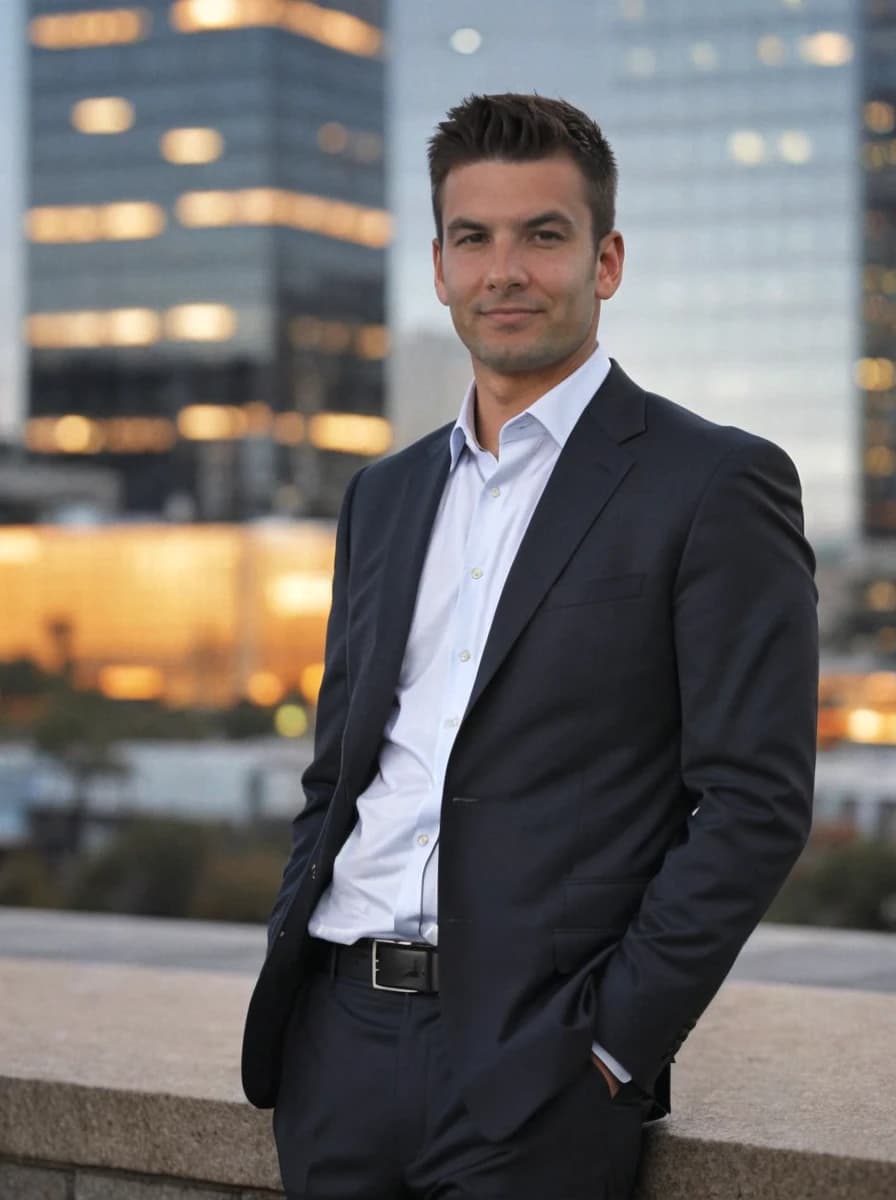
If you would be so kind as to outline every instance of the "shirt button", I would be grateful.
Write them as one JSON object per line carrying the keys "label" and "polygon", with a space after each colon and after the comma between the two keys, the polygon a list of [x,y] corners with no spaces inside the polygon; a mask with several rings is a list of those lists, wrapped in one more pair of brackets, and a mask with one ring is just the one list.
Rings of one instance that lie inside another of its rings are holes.
{"label": "shirt button", "polygon": [[453,717],[445,720],[444,724],[445,728],[456,728],[459,724],[459,718]]}
{"label": "shirt button", "polygon": [[481,578],[483,574],[483,570],[477,567],[472,569],[471,574],[472,578],[477,580]]}
{"label": "shirt button", "polygon": [[494,498],[499,497],[501,493],[501,489],[498,487],[493,487],[490,491],[490,495]]}
{"label": "shirt button", "polygon": [[429,836],[424,833],[417,836],[417,844],[422,847],[427,845],[429,842]]}
{"label": "shirt button", "polygon": [[460,661],[464,662],[468,662],[471,658],[471,653],[467,650],[463,650],[459,655]]}

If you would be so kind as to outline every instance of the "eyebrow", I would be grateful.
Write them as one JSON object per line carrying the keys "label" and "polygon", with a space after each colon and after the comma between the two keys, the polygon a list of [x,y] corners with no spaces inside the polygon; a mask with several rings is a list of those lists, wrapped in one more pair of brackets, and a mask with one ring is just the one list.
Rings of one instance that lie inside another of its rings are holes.
{"label": "eyebrow", "polygon": [[[521,228],[529,230],[548,224],[558,224],[568,228],[573,228],[573,221],[565,214],[558,210],[548,210],[518,223]],[[446,228],[447,234],[452,234],[462,231],[486,232],[489,225],[471,218],[459,217],[451,221]]]}

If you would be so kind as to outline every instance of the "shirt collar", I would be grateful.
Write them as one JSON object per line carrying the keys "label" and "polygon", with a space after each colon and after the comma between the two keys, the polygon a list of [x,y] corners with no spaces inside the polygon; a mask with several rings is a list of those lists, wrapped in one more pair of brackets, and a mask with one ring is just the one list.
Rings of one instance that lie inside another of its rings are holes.
{"label": "shirt collar", "polygon": [[[501,431],[501,442],[514,435],[515,429],[525,428],[533,417],[561,450],[587,405],[605,380],[611,366],[608,355],[599,345],[581,366],[519,414],[504,425]],[[467,390],[457,420],[450,434],[450,470],[455,468],[465,446],[474,454],[484,453],[476,440],[474,416],[475,383],[471,382]]]}

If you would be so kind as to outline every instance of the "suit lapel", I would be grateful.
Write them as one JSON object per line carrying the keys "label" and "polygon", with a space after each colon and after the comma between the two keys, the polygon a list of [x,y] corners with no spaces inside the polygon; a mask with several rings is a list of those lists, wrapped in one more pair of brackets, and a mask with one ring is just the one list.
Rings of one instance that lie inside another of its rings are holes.
{"label": "suit lapel", "polygon": [[507,578],[491,626],[465,715],[469,714],[546,593],[634,463],[632,453],[619,444],[644,431],[644,394],[614,362],[608,377],[580,418],[563,448],[529,524]]}
{"label": "suit lapel", "polygon": [[377,603],[376,658],[363,692],[363,725],[365,745],[358,752],[358,762],[365,762],[378,751],[380,739],[394,699],[429,540],[450,465],[449,435],[448,430],[422,450],[417,460],[407,471],[384,554],[384,563]]}

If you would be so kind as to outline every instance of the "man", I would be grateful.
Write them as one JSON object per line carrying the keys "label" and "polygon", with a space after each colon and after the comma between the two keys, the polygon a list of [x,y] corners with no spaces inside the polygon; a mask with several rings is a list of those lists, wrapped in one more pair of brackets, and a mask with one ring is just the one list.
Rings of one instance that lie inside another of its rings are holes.
{"label": "man", "polygon": [[631,1195],[643,1117],[668,1110],[669,1065],[799,854],[809,830],[815,744],[817,644],[812,554],[803,537],[798,477],[787,456],[765,440],[711,424],[634,384],[596,342],[600,309],[621,284],[624,246],[614,226],[615,162],[598,126],[564,101],[508,95],[472,97],[450,112],[430,143],[436,289],[472,359],[474,379],[456,422],[354,477],[338,524],[334,586],[313,761],[303,779],[306,800],[269,927],[269,951],[248,1013],[243,1060],[244,1090],[257,1106],[272,1106],[283,1182],[292,1200],[495,1197],[511,1200],[590,1200]]}

